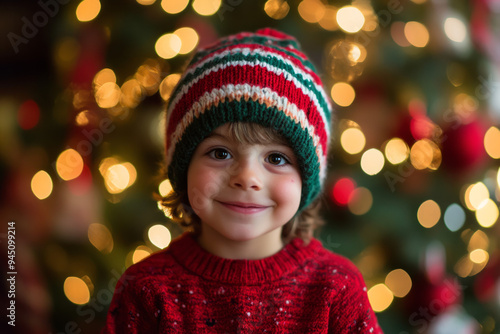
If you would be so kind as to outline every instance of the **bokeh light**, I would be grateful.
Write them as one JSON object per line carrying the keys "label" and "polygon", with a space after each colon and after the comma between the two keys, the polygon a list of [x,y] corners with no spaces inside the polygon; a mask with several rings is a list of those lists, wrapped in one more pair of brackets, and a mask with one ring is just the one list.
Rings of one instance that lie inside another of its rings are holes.
{"label": "bokeh light", "polygon": [[426,200],[428,201],[423,202],[418,209],[417,214],[417,218],[419,222],[422,226],[426,228],[430,228],[436,225],[439,220],[441,216],[441,211],[439,205],[435,201],[431,200]]}
{"label": "bokeh light", "polygon": [[138,246],[132,253],[132,263],[134,264],[144,259],[153,253],[153,252],[149,247],[142,245],[140,246]]}
{"label": "bokeh light", "polygon": [[444,222],[446,226],[450,231],[455,232],[462,228],[466,220],[465,211],[460,205],[456,203],[452,203],[446,208],[443,218],[444,218]]}
{"label": "bokeh light", "polygon": [[284,0],[267,0],[264,6],[264,10],[268,16],[276,20],[278,20],[282,19],[286,17],[290,9],[288,2]]}
{"label": "bokeh light", "polygon": [[475,263],[480,264],[481,264],[488,261],[489,257],[489,253],[482,249],[476,249],[472,251],[471,251],[469,255],[470,260]]}
{"label": "bokeh light", "polygon": [[410,160],[412,164],[415,168],[420,170],[427,169],[436,170],[440,166],[442,159],[441,151],[437,145],[432,141],[428,139],[421,139],[414,143],[411,149],[410,154]]}
{"label": "bokeh light", "polygon": [[109,82],[116,83],[116,75],[112,69],[108,68],[103,68],[105,69],[102,69],[94,76],[93,83],[94,90],[98,90],[102,85]]}
{"label": "bokeh light", "polygon": [[342,147],[347,153],[352,154],[357,154],[361,152],[364,148],[366,143],[366,138],[361,129],[357,128],[349,128],[342,132],[340,139],[340,142]]}
{"label": "bokeh light", "polygon": [[302,0],[298,6],[298,11],[303,20],[310,23],[318,23],[325,14],[326,9],[324,4],[319,0]]}
{"label": "bokeh light", "polygon": [[171,193],[173,189],[169,180],[168,179],[164,179],[159,185],[159,191],[160,195],[164,197]]}
{"label": "bokeh light", "polygon": [[368,295],[369,301],[372,307],[374,312],[381,312],[388,308],[391,304],[394,298],[392,291],[384,284],[380,283],[372,287],[368,290]]}
{"label": "bokeh light", "polygon": [[121,90],[119,86],[114,82],[107,82],[101,85],[97,90],[95,94],[95,99],[100,108],[112,108],[116,106],[120,101],[121,94]]}
{"label": "bokeh light", "polygon": [[355,33],[359,31],[363,26],[365,22],[365,18],[362,12],[357,8],[353,6],[346,6],[341,8],[337,12],[336,19],[338,24],[340,28],[346,32],[351,33]]}
{"label": "bokeh light", "polygon": [[472,185],[467,189],[466,193],[467,197],[466,202],[470,205],[469,209],[473,211],[477,210],[483,206],[489,198],[489,191],[485,184],[481,182],[477,182],[477,183]]}
{"label": "bokeh light", "polygon": [[399,164],[407,160],[409,156],[410,151],[408,146],[405,141],[399,138],[393,138],[389,140],[385,146],[384,152],[387,159],[391,164]]}
{"label": "bokeh light", "polygon": [[151,243],[155,246],[161,249],[163,249],[167,247],[170,243],[171,239],[171,234],[167,227],[164,226],[164,225],[158,224],[150,227],[148,231],[148,237]]}
{"label": "bokeh light", "polygon": [[351,195],[348,201],[348,208],[350,212],[356,215],[363,215],[367,213],[371,208],[373,204],[373,196],[370,190],[364,187],[358,187],[352,191]]}
{"label": "bokeh light", "polygon": [[395,297],[402,298],[406,296],[410,291],[412,287],[412,281],[410,276],[407,272],[402,269],[395,269],[389,273],[386,277],[385,282],[386,286],[390,289]]}
{"label": "bokeh light", "polygon": [[392,23],[390,28],[391,36],[394,42],[400,46],[402,47],[406,47],[411,46],[410,42],[406,39],[406,37],[404,33],[405,23],[400,21],[395,21],[397,22]]}
{"label": "bokeh light", "polygon": [[329,5],[325,5],[324,9],[324,13],[318,23],[323,29],[330,31],[334,31],[339,29],[339,25],[338,25],[336,17],[338,8]]}
{"label": "bokeh light", "polygon": [[73,303],[79,305],[87,304],[90,300],[90,291],[88,286],[86,282],[82,279],[74,276],[70,276],[65,279],[63,286],[64,293],[67,298]]}
{"label": "bokeh light", "polygon": [[490,242],[487,234],[481,230],[476,230],[470,238],[468,243],[468,247],[467,248],[469,252],[471,252],[476,249],[480,249],[487,250],[490,244]]}
{"label": "bokeh light", "polygon": [[489,128],[485,134],[484,139],[484,146],[487,153],[491,158],[496,159],[500,159],[500,131],[497,127],[493,126]]}
{"label": "bokeh light", "polygon": [[169,14],[177,14],[181,12],[188,6],[189,2],[189,0],[162,0],[161,2],[161,6],[164,11]]}
{"label": "bokeh light", "polygon": [[138,68],[134,76],[135,78],[144,89],[148,95],[152,95],[157,92],[160,83],[161,77],[161,68],[158,61],[149,59],[143,64]]}
{"label": "bokeh light", "polygon": [[491,227],[495,224],[498,219],[499,215],[499,210],[497,205],[492,199],[488,198],[486,201],[481,204],[481,207],[476,210],[475,214],[478,222],[480,226],[487,228]]}
{"label": "bokeh light", "polygon": [[51,178],[49,174],[43,170],[39,170],[33,177],[31,181],[31,189],[33,193],[37,198],[41,200],[45,199],[51,195],[53,188],[53,183]]}
{"label": "bokeh light", "polygon": [[334,102],[338,105],[344,107],[351,105],[355,98],[355,91],[353,87],[349,84],[344,82],[337,82],[332,86],[331,91],[331,96]]}
{"label": "bokeh light", "polygon": [[84,162],[82,157],[75,149],[67,149],[61,153],[58,157],[56,161],[56,169],[59,176],[62,180],[68,181],[76,178],[83,172]]}
{"label": "bokeh light", "polygon": [[77,7],[76,12],[76,16],[79,21],[83,22],[87,22],[92,20],[96,18],[99,13],[101,9],[101,4],[99,0],[83,0]]}
{"label": "bokeh light", "polygon": [[361,158],[361,167],[364,172],[369,175],[375,175],[379,173],[383,168],[385,159],[383,153],[377,149],[373,148],[364,152]]}
{"label": "bokeh light", "polygon": [[141,101],[143,97],[143,91],[141,85],[137,79],[133,78],[134,79],[127,80],[121,87],[121,91],[120,104],[125,107],[130,108],[135,108]]}
{"label": "bokeh light", "polygon": [[444,25],[444,30],[447,37],[451,40],[455,42],[464,42],[467,36],[467,29],[464,23],[459,19],[454,17],[450,17],[445,20]]}
{"label": "bokeh light", "polygon": [[428,44],[429,40],[429,33],[426,27],[421,23],[415,21],[411,21],[406,23],[404,29],[404,33],[406,38],[410,44],[416,47],[424,47]]}
{"label": "bokeh light", "polygon": [[164,78],[159,87],[160,95],[164,101],[169,99],[176,85],[180,79],[181,75],[177,73],[173,73],[175,74],[171,74]]}
{"label": "bokeh light", "polygon": [[173,34],[177,35],[180,38],[181,42],[181,46],[179,52],[179,54],[185,54],[189,53],[194,50],[199,41],[199,37],[197,32],[192,28],[188,27],[185,27],[175,30]]}
{"label": "bokeh light", "polygon": [[[137,174],[135,167],[129,162],[125,162],[111,165],[106,167],[100,168],[102,174],[104,178],[104,183],[106,188],[109,193],[113,194],[117,194],[123,192],[127,188],[131,186],[136,180]],[[103,166],[103,163],[100,164]]]}
{"label": "bokeh light", "polygon": [[113,250],[114,244],[112,235],[108,228],[105,225],[97,223],[91,223],[88,228],[88,238],[91,244],[98,250],[104,254],[109,254]]}
{"label": "bokeh light", "polygon": [[194,0],[192,4],[192,6],[196,13],[203,16],[209,16],[215,14],[219,9],[221,5],[222,1],[220,0]]}
{"label": "bokeh light", "polygon": [[168,33],[161,36],[157,41],[155,45],[155,50],[158,55],[162,58],[166,59],[170,59],[178,55],[182,45],[181,39],[176,34]]}
{"label": "bokeh light", "polygon": [[157,1],[155,0],[136,0],[137,2],[138,3],[142,5],[145,5],[146,6],[154,4]]}
{"label": "bokeh light", "polygon": [[340,205],[343,206],[347,205],[351,196],[353,192],[356,187],[356,185],[353,179],[345,177],[338,180],[334,185],[332,189],[332,196],[335,202]]}

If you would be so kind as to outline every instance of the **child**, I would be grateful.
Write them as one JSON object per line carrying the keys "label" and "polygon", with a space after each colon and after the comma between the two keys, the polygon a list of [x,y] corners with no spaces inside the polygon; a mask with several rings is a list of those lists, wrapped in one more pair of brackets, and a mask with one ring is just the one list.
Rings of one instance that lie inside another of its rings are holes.
{"label": "child", "polygon": [[166,156],[167,173],[174,191],[162,201],[173,218],[193,230],[172,241],[169,247],[130,267],[118,284],[109,311],[104,333],[382,333],[369,303],[362,276],[350,261],[323,248],[319,241],[311,237],[317,219],[315,200],[320,193],[327,166],[326,157],[330,134],[331,107],[320,80],[295,39],[276,30],[264,29],[253,33],[242,33],[228,37],[196,53],[171,97],[168,109]]}

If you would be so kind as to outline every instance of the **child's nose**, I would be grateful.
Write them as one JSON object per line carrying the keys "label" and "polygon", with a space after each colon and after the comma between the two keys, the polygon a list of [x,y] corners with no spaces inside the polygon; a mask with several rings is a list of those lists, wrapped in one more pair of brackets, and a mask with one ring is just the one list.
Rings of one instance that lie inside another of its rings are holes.
{"label": "child's nose", "polygon": [[248,189],[256,190],[260,190],[262,187],[262,182],[261,178],[259,174],[259,168],[250,162],[244,162],[239,164],[231,174],[230,179],[230,186],[236,188],[240,188],[244,190],[250,190]]}

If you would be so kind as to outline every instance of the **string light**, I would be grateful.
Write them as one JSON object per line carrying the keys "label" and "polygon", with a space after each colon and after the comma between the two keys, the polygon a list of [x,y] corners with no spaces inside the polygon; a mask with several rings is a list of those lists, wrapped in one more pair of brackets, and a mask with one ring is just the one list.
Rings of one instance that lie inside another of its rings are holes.
{"label": "string light", "polygon": [[164,226],[160,224],[158,224],[150,227],[148,231],[148,237],[151,243],[155,246],[161,249],[163,249],[167,247],[170,243],[171,239],[171,234],[169,230]]}
{"label": "string light", "polygon": [[276,20],[278,20],[282,19],[286,17],[290,9],[290,8],[287,1],[283,0],[267,0],[264,6],[264,10],[268,16]]}
{"label": "string light", "polygon": [[359,31],[363,26],[365,22],[365,19],[361,11],[357,8],[353,6],[346,6],[341,8],[337,11],[336,18],[338,24],[340,28],[346,32],[351,33],[355,33]]}
{"label": "string light", "polygon": [[380,283],[372,287],[368,290],[368,295],[369,301],[372,307],[374,312],[381,312],[388,308],[391,304],[394,298],[392,291],[384,284]]}
{"label": "string light", "polygon": [[491,126],[487,131],[485,134],[484,139],[484,146],[487,153],[491,158],[496,159],[500,159],[500,131],[497,127],[493,126]]}
{"label": "string light", "polygon": [[347,153],[352,154],[357,154],[361,152],[364,148],[366,143],[366,138],[361,129],[357,128],[349,128],[342,132],[340,138],[340,142],[342,147]]}
{"label": "string light", "polygon": [[429,40],[429,33],[426,27],[421,23],[415,21],[411,21],[406,23],[404,29],[404,33],[406,38],[410,44],[416,47],[420,47],[420,48],[424,47],[428,44]]}
{"label": "string light", "polygon": [[222,1],[220,0],[194,0],[192,4],[192,6],[196,13],[203,16],[209,16],[215,14],[219,9],[221,5]]}
{"label": "string light", "polygon": [[88,303],[90,300],[90,291],[88,286],[84,280],[77,277],[71,276],[66,278],[63,285],[63,289],[66,296],[71,302],[78,305],[82,305]]}
{"label": "string light", "polygon": [[422,227],[430,228],[436,225],[439,220],[441,216],[441,211],[439,205],[435,201],[431,200],[427,200],[421,204],[417,212],[417,218]]}
{"label": "string light", "polygon": [[99,13],[101,9],[101,4],[99,0],[83,0],[77,7],[76,12],[76,16],[79,21],[83,22],[87,22],[92,20],[96,18]]}
{"label": "string light", "polygon": [[162,0],[161,2],[161,6],[164,11],[169,14],[177,14],[181,12],[188,6],[189,2],[189,0]]}
{"label": "string light", "polygon": [[31,189],[33,193],[38,199],[42,200],[47,198],[51,195],[53,188],[53,183],[51,178],[49,174],[43,170],[39,170],[33,177],[31,181]]}
{"label": "string light", "polygon": [[379,173],[382,169],[384,165],[384,160],[385,162],[384,155],[377,149],[373,148],[364,152],[361,158],[361,167],[364,172],[369,175],[375,175]]}

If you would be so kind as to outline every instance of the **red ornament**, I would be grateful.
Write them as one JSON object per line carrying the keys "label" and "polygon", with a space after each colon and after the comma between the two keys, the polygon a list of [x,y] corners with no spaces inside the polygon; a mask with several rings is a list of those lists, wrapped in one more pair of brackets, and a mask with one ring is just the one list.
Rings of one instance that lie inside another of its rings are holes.
{"label": "red ornament", "polygon": [[484,136],[486,132],[486,128],[479,120],[475,120],[469,123],[456,125],[450,127],[444,131],[442,139],[442,152],[443,166],[452,172],[460,174],[473,170],[485,162],[487,156],[484,146]]}

